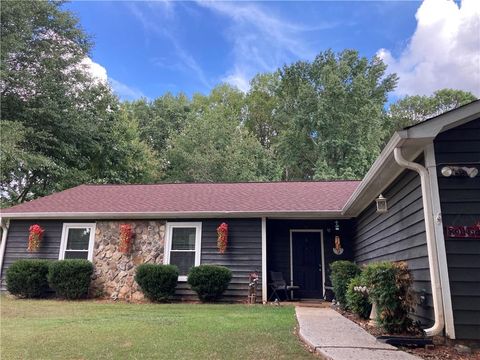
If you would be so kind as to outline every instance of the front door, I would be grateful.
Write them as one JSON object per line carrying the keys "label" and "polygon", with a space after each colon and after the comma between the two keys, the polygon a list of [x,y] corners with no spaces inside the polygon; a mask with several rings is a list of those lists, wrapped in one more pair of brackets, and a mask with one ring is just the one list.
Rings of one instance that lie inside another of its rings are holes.
{"label": "front door", "polygon": [[299,290],[294,294],[301,298],[314,298],[318,299],[323,298],[322,275],[321,232],[306,232],[292,231],[292,255],[293,285],[299,286]]}

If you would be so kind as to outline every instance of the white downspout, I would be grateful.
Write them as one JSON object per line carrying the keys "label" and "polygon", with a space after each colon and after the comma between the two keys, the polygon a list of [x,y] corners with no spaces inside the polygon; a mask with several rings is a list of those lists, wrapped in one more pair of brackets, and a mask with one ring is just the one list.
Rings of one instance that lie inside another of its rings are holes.
{"label": "white downspout", "polygon": [[0,280],[1,282],[2,271],[3,267],[4,257],[6,246],[7,237],[9,226],[9,220],[6,220],[0,217],[0,221],[2,230],[2,238],[0,246]]}
{"label": "white downspout", "polygon": [[424,330],[427,336],[434,336],[440,334],[444,328],[444,322],[443,303],[441,287],[435,238],[431,196],[429,176],[427,169],[420,164],[408,161],[403,157],[401,148],[397,147],[394,150],[394,157],[397,163],[403,167],[417,172],[420,175],[423,206],[425,222],[426,238],[428,254],[429,268],[432,291],[434,315],[434,323],[432,327]]}

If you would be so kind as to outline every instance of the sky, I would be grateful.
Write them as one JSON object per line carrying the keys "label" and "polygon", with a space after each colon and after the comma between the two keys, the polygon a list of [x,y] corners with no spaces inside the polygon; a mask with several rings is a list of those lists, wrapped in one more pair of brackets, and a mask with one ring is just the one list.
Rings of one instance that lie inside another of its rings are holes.
{"label": "sky", "polygon": [[191,1],[76,1],[63,5],[78,17],[83,28],[92,38],[94,45],[89,58],[85,59],[94,75],[101,79],[107,79],[118,96],[125,101],[143,97],[153,99],[167,92],[177,93],[182,92],[190,96],[196,92],[207,93],[217,84],[224,82],[234,85],[243,91],[249,91],[249,81],[258,73],[273,71],[286,64],[301,60],[313,60],[317,54],[330,48],[336,51],[355,49],[363,56],[370,58],[377,55],[387,63],[389,72],[395,72],[400,78],[399,85],[392,96],[396,98],[408,95],[430,95],[436,90],[447,87],[470,91],[480,97],[480,0],[426,0],[422,1],[320,1],[312,2],[290,1],[235,2]]}

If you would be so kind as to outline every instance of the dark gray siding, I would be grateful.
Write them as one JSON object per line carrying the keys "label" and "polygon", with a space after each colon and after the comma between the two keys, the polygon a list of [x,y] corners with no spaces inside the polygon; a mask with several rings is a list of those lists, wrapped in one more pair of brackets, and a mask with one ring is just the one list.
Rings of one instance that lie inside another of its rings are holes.
{"label": "dark gray siding", "polygon": [[[50,221],[12,220],[9,227],[2,269],[2,281],[1,288],[4,289],[5,270],[16,260],[28,258],[35,259],[50,259],[54,260],[58,259],[60,246],[63,221],[55,220]],[[34,224],[38,224],[46,230],[39,251],[34,253],[29,253],[27,250],[29,231],[29,227]]]}
{"label": "dark gray siding", "polygon": [[[472,179],[467,177],[454,177],[446,178],[441,175],[440,170],[444,165],[467,164],[472,163],[478,168],[480,164],[480,118],[466,124],[439,134],[434,142],[437,169],[443,226],[455,226],[472,225],[480,221],[480,175]],[[480,239],[469,239],[449,238],[445,237],[448,267],[453,308],[456,337],[460,339],[480,339]]]}
{"label": "dark gray siding", "polygon": [[425,291],[427,295],[426,305],[422,306],[418,305],[413,316],[425,325],[431,325],[433,318],[433,313],[429,270],[420,182],[419,176],[414,171],[404,171],[383,193],[388,203],[388,212],[382,214],[376,212],[376,205],[374,201],[356,220],[354,242],[354,257],[356,262],[362,264],[387,260],[392,261],[407,261],[414,278],[414,289],[417,293]]}
{"label": "dark gray siding", "polygon": [[[233,274],[232,280],[223,298],[224,301],[246,301],[248,293],[248,286],[249,274],[254,271],[257,271],[261,277],[262,264],[261,223],[261,219],[203,219],[202,222],[202,239],[201,264],[210,264],[223,265],[229,268]],[[222,222],[226,222],[229,227],[227,251],[223,254],[219,254],[217,246],[217,234],[216,229]],[[193,300],[197,298],[195,293],[190,290],[188,284],[184,283],[180,283],[178,287],[177,294],[181,298]],[[261,301],[261,279],[260,277],[257,296],[259,301]]]}
{"label": "dark gray siding", "polygon": [[[267,221],[267,271],[277,271],[282,272],[285,280],[290,284],[290,229],[323,229],[324,238],[324,242],[326,278],[326,285],[331,287],[329,263],[338,260],[353,260],[352,242],[351,244],[352,232],[352,220],[339,220],[340,232],[335,232],[334,221],[310,220],[272,220]],[[333,253],[334,243],[334,235],[339,234],[341,238],[341,243],[344,250],[343,255],[336,255]]]}

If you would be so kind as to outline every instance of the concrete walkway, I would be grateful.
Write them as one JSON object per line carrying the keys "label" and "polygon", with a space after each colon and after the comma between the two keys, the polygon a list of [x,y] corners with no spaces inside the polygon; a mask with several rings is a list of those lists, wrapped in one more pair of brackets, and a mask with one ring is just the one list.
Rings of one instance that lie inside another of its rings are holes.
{"label": "concrete walkway", "polygon": [[300,326],[299,335],[304,342],[316,350],[314,351],[329,360],[420,360],[420,358],[399,350],[395,347],[380,342],[374,337],[368,333],[359,326],[346,318],[334,310],[329,308],[315,308],[296,306],[296,315]]}

